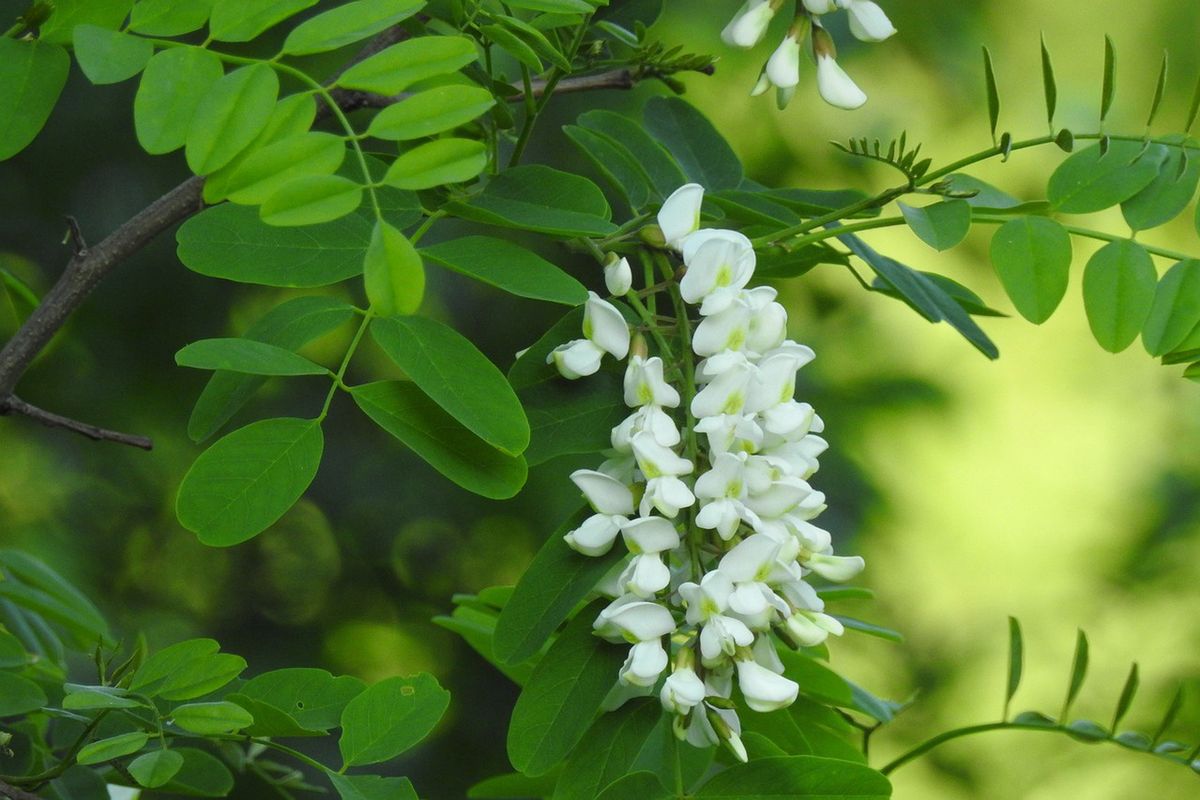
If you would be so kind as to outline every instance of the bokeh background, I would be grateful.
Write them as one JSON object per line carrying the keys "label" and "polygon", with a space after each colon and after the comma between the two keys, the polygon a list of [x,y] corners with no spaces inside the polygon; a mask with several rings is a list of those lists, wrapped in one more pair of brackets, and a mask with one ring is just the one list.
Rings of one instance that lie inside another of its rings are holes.
{"label": "bokeh background", "polygon": [[[879,596],[853,611],[906,633],[903,646],[851,635],[833,645],[834,665],[859,682],[896,699],[918,693],[918,704],[872,741],[875,764],[944,728],[996,719],[1003,696],[1007,614],[1023,620],[1027,643],[1026,679],[1015,706],[1054,713],[1061,703],[1077,626],[1091,634],[1093,667],[1076,712],[1107,722],[1131,660],[1141,663],[1143,688],[1127,724],[1152,731],[1176,686],[1200,676],[1200,390],[1134,347],[1117,357],[1102,352],[1089,335],[1077,287],[1090,244],[1077,242],[1071,292],[1058,313],[1040,328],[1013,317],[984,321],[1003,356],[989,363],[946,326],[930,326],[898,302],[863,292],[845,270],[827,266],[779,287],[791,313],[791,335],[818,350],[801,390],[826,419],[832,450],[815,482],[831,498],[827,520],[842,550],[867,556],[865,583]],[[207,376],[175,367],[172,353],[196,338],[236,334],[290,292],[220,283],[182,269],[166,235],[107,280],[21,384],[27,399],[98,423],[155,436],[154,453],[135,452],[0,418],[0,545],[33,551],[84,586],[126,635],[143,630],[158,646],[195,635],[212,635],[260,671],[287,665],[319,666],[371,679],[427,669],[455,693],[451,711],[438,733],[399,767],[431,799],[458,798],[481,777],[507,770],[502,741],[515,688],[429,618],[450,608],[451,594],[514,581],[570,501],[570,458],[538,468],[520,497],[499,504],[468,496],[396,445],[341,398],[327,423],[327,456],[308,498],[271,531],[228,551],[205,548],[173,520],[174,489],[199,450],[184,434],[187,415]],[[1200,11],[1193,0],[1067,0],[882,2],[902,33],[884,44],[864,47],[839,34],[842,62],[872,98],[863,110],[846,114],[818,101],[810,71],[787,112],[746,96],[773,44],[731,53],[716,38],[736,2],[671,0],[654,36],[721,57],[715,77],[686,77],[687,94],[729,138],[753,178],[777,186],[884,188],[894,176],[835,152],[826,140],[907,133],[942,163],[989,145],[979,47],[993,51],[1004,102],[1001,126],[1021,138],[1044,131],[1037,39],[1044,31],[1060,78],[1060,123],[1095,129],[1104,32],[1118,47],[1118,99],[1109,129],[1142,131],[1162,50],[1169,50],[1172,70],[1157,131],[1177,131],[1199,68]],[[63,214],[74,214],[96,240],[186,175],[181,156],[150,158],[139,151],[131,127],[132,84],[94,89],[76,72],[46,132],[27,152],[0,167],[0,261],[44,290],[65,263]],[[1002,733],[955,742],[894,774],[897,799],[996,800],[1200,797],[1200,780],[1188,770],[1115,748],[1100,749],[1037,733]],[[439,272],[424,312],[451,321],[503,367],[558,317],[555,308],[510,298]],[[1010,312],[987,261],[988,229],[941,255],[899,229],[868,234],[868,240],[906,263],[950,275]],[[629,92],[560,98],[540,125],[531,158],[589,173],[557,128],[596,103],[635,111],[660,85]],[[1037,199],[1061,154],[1050,147],[975,171],[1021,197]],[[271,383],[240,419],[316,411],[325,387]],[[1200,254],[1189,214],[1145,239]],[[1185,740],[1200,736],[1200,693],[1193,691],[1174,733]],[[386,360],[367,349],[356,362],[358,380],[389,374]],[[328,361],[343,351],[347,330],[316,342],[306,354]],[[600,276],[562,251],[553,257],[596,287]],[[0,338],[14,329],[11,301],[0,293]],[[1121,234],[1120,214],[1101,214],[1091,223]]]}

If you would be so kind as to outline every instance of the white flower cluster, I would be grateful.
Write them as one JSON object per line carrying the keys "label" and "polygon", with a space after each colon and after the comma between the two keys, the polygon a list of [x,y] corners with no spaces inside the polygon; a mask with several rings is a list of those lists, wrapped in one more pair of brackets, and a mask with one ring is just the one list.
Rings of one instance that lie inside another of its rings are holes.
{"label": "white flower cluster", "polygon": [[[678,287],[684,302],[699,307],[700,320],[691,341],[699,361],[690,382],[684,365],[671,365],[635,346],[624,374],[624,400],[633,412],[611,432],[612,456],[596,470],[578,470],[571,475],[595,513],[564,538],[572,548],[588,556],[606,555],[620,536],[629,553],[600,588],[614,598],[593,623],[598,636],[632,645],[618,680],[632,692],[650,693],[657,685],[663,707],[675,717],[675,734],[700,747],[723,742],[744,760],[739,721],[731,699],[735,681],[749,709],[766,712],[790,705],[797,698],[798,684],[786,677],[771,632],[794,646],[814,646],[843,630],[806,579],[811,572],[833,581],[849,580],[865,566],[861,557],[834,557],[829,533],[811,522],[825,507],[824,496],[807,483],[827,445],[818,435],[824,426],[810,405],[794,400],[796,372],[813,358],[811,349],[786,339],[786,313],[770,287],[746,288],[755,270],[755,253],[749,239],[733,230],[698,229],[704,188],[690,183],[671,194],[657,217],[667,245],[680,253],[687,270]],[[584,338],[560,347],[549,357],[569,379],[594,372],[604,351],[620,358],[630,349],[629,331],[619,310],[593,294],[587,304]],[[675,418],[682,394],[665,379],[677,369],[685,385],[699,387],[690,401],[691,430],[680,431]],[[622,271],[617,260],[610,260],[611,273]],[[628,280],[613,281],[628,291]]]}
{"label": "white flower cluster", "polygon": [[[881,42],[897,32],[881,7],[871,0],[796,0],[800,6],[786,36],[768,60],[752,93],[756,96],[764,93],[773,86],[777,89],[778,104],[782,109],[790,101],[800,80],[800,57],[802,45],[811,32],[811,45],[816,64],[818,89],[823,99],[836,107],[851,110],[863,105],[868,98],[837,63],[834,43],[820,21],[820,16],[842,9],[847,11],[851,33],[860,40],[867,42]],[[757,45],[765,35],[770,22],[783,4],[783,0],[747,0],[721,34],[727,45],[748,49]]]}

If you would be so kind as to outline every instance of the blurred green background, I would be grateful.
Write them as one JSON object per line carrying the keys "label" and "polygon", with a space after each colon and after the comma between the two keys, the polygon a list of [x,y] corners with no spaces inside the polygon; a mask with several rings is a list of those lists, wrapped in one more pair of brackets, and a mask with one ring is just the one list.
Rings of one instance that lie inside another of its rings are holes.
{"label": "blurred green background", "polygon": [[[1014,707],[1058,711],[1077,626],[1090,632],[1093,667],[1077,711],[1106,723],[1131,660],[1140,662],[1144,687],[1127,722],[1152,731],[1175,686],[1200,673],[1200,390],[1134,348],[1112,357],[1092,342],[1078,295],[1078,278],[1091,246],[1077,243],[1072,289],[1061,310],[1040,329],[1014,317],[983,322],[1003,356],[989,363],[946,326],[931,327],[899,303],[863,292],[843,268],[824,267],[779,287],[791,313],[791,335],[818,351],[800,391],[826,419],[831,451],[814,483],[829,495],[828,524],[843,551],[863,553],[877,601],[854,612],[905,632],[901,647],[851,634],[833,645],[834,664],[856,681],[897,699],[919,692],[918,704],[872,742],[874,764],[947,727],[996,719],[1003,696],[1006,614],[1023,620],[1027,642],[1026,680]],[[518,499],[498,504],[468,496],[409,455],[341,398],[327,423],[327,456],[308,499],[258,540],[229,550],[206,549],[173,520],[173,490],[200,449],[184,435],[188,412],[207,375],[174,367],[173,353],[194,338],[236,334],[290,292],[220,283],[183,270],[166,235],[104,283],[21,385],[26,399],[97,423],[155,436],[156,450],[147,455],[0,418],[0,543],[37,553],[85,587],[126,635],[142,629],[158,644],[211,634],[259,671],[286,665],[321,666],[371,679],[428,669],[455,693],[451,711],[436,736],[399,766],[429,798],[462,798],[466,785],[507,768],[502,741],[515,689],[430,617],[449,608],[451,594],[514,581],[571,500],[570,459],[539,467]],[[883,1],[901,34],[881,45],[857,45],[836,25],[843,64],[872,98],[858,113],[837,112],[818,101],[810,69],[787,112],[747,94],[777,35],[750,53],[729,52],[716,37],[737,3],[669,1],[654,35],[721,58],[715,77],[686,77],[688,95],[729,138],[752,177],[773,186],[885,188],[895,177],[834,151],[826,140],[907,133],[941,164],[989,145],[979,51],[987,43],[995,58],[1004,104],[1001,127],[1020,138],[1044,132],[1037,34],[1044,31],[1060,75],[1060,123],[1095,129],[1104,32],[1118,47],[1118,99],[1110,130],[1142,131],[1162,49],[1171,51],[1171,76],[1157,130],[1173,133],[1184,117],[1199,62],[1200,11],[1194,0],[1040,2]],[[130,120],[133,85],[91,88],[76,71],[46,132],[27,152],[0,167],[0,260],[44,290],[65,262],[63,214],[78,216],[86,236],[97,239],[186,176],[181,157],[149,158],[135,145]],[[1097,748],[1035,733],[1004,733],[955,742],[894,774],[897,799],[1196,798],[1199,780],[1187,770],[1114,748]],[[503,367],[558,317],[555,308],[512,299],[438,271],[424,312],[451,321]],[[1010,311],[986,260],[989,229],[938,255],[899,228],[866,236],[878,248],[911,265],[946,273]],[[597,103],[635,111],[659,86],[558,99],[539,126],[530,157],[591,174],[557,129]],[[1047,148],[975,170],[1012,193],[1036,199],[1062,154]],[[324,387],[297,379],[269,386],[240,419],[317,411]],[[1200,254],[1189,214],[1146,240]],[[1200,700],[1193,692],[1175,732],[1194,741],[1200,729]],[[318,341],[306,354],[328,362],[344,350],[347,330]],[[356,363],[359,381],[386,374],[386,361],[366,349]],[[14,330],[14,308],[0,294],[0,338]],[[1125,231],[1118,213],[1091,220],[1114,233]],[[602,283],[594,268],[572,266],[594,288]]]}

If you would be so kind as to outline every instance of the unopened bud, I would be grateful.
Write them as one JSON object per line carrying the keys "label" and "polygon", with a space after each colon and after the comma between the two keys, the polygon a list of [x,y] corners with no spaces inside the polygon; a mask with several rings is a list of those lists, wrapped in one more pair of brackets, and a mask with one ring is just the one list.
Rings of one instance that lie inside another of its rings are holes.
{"label": "unopened bud", "polygon": [[659,226],[651,224],[643,227],[639,232],[639,236],[643,242],[655,248],[666,249],[666,240],[662,230]]}

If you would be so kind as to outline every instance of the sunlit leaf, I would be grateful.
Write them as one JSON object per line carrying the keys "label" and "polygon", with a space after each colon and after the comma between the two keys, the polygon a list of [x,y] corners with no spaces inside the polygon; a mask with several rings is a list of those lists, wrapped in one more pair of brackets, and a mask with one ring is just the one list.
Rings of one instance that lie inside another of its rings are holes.
{"label": "sunlit leaf", "polygon": [[428,673],[411,677],[395,677],[386,679],[371,686],[348,703],[341,716],[342,733],[338,744],[346,767],[379,763],[394,758],[424,739],[439,721],[449,705],[450,695]]}
{"label": "sunlit leaf", "polygon": [[1151,256],[1139,245],[1132,241],[1125,240],[1109,243],[1093,255],[1086,266],[1083,279],[1083,296],[1089,323],[1096,340],[1109,352],[1120,352],[1130,345],[1141,331],[1153,304],[1158,279]]}
{"label": "sunlit leaf", "polygon": [[993,264],[1004,288],[1019,313],[1029,321],[1039,324],[1046,321],[1058,306],[1066,292],[1072,250],[1069,235],[1060,223],[1042,217],[1020,217],[1007,222],[997,230],[993,237],[990,251]]}

